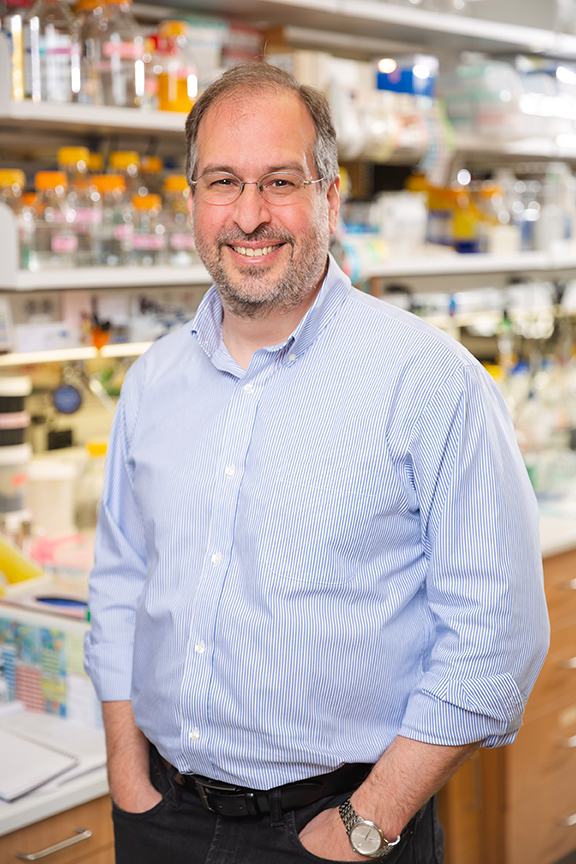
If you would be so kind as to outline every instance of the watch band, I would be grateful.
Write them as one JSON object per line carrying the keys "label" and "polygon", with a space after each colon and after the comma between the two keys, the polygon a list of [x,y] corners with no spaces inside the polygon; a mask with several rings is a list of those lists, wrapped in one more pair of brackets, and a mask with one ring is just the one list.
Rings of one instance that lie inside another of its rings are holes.
{"label": "watch band", "polygon": [[[381,829],[373,823],[360,817],[353,808],[350,797],[339,806],[339,813],[354,850],[358,853],[372,859],[385,857],[401,840],[401,834],[393,841],[386,840]],[[352,831],[355,826],[363,823],[373,826],[379,832],[381,840],[380,848],[373,854],[369,854],[356,849],[350,837]]]}

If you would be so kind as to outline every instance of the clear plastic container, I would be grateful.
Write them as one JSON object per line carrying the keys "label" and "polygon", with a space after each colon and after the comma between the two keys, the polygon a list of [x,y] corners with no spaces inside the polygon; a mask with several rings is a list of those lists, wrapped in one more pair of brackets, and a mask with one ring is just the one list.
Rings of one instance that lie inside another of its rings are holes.
{"label": "clear plastic container", "polygon": [[4,513],[21,510],[26,508],[28,475],[28,469],[32,453],[31,444],[25,443],[14,446],[0,447],[0,512]]}
{"label": "clear plastic container", "polygon": [[92,177],[93,183],[99,197],[97,204],[101,214],[98,236],[98,264],[108,266],[125,265],[129,263],[132,249],[133,225],[132,209],[126,193],[126,184],[124,179],[121,175],[103,174]]}
{"label": "clear plastic container", "polygon": [[78,242],[73,223],[75,216],[67,202],[67,184],[66,173],[59,171],[43,171],[35,174],[35,183],[38,194],[36,210],[35,254],[38,269],[75,267]]}
{"label": "clear plastic container", "polygon": [[4,0],[4,9],[0,12],[2,29],[7,34],[9,41],[10,65],[10,86],[12,100],[19,101],[24,98],[24,68],[25,60],[24,21],[32,5],[31,0]]}
{"label": "clear plastic container", "polygon": [[82,64],[84,76],[81,101],[93,104],[114,105],[124,107],[142,107],[145,95],[144,34],[132,14],[130,0],[108,0],[107,4],[101,4],[86,14],[82,28],[83,59]]}
{"label": "clear plastic container", "polygon": [[167,259],[167,242],[166,229],[161,219],[162,201],[159,195],[150,194],[143,196],[136,195],[131,199],[134,210],[134,231],[132,243],[131,263],[135,265],[148,266],[165,264]]}
{"label": "clear plastic container", "polygon": [[140,172],[140,156],[138,152],[134,151],[114,151],[110,153],[108,160],[108,167],[109,173],[121,175],[124,178],[129,195],[133,195],[137,194],[141,185]]}
{"label": "clear plastic container", "polygon": [[154,70],[158,79],[158,110],[188,113],[196,100],[198,93],[198,72],[195,57],[188,39],[188,25],[182,21],[165,21],[160,24],[157,36],[157,45]]}
{"label": "clear plastic container", "polygon": [[164,198],[163,221],[167,231],[168,263],[173,266],[190,266],[199,262],[192,231],[189,222],[189,214],[186,202],[190,192],[185,175],[169,175],[164,182]]}
{"label": "clear plastic container", "polygon": [[79,530],[87,530],[94,529],[96,525],[99,504],[102,494],[104,479],[105,460],[107,448],[107,441],[94,440],[86,442],[85,447],[87,459],[83,469],[78,476],[76,487],[75,518],[76,524]]}
{"label": "clear plastic container", "polygon": [[15,214],[18,230],[20,250],[20,268],[28,269],[33,259],[35,224],[35,218],[34,209],[26,204],[24,191],[26,180],[24,172],[18,169],[0,170],[0,201],[8,205]]}
{"label": "clear plastic container", "polygon": [[37,0],[28,15],[25,24],[26,30],[25,95],[30,97],[35,102],[47,101],[58,102],[69,102],[77,100],[81,87],[80,62],[80,40],[78,28],[68,5],[60,0]]}
{"label": "clear plastic container", "polygon": [[67,174],[67,202],[74,217],[73,225],[78,241],[76,256],[76,266],[91,266],[97,263],[97,237],[101,213],[92,198],[91,180],[88,174],[89,150],[85,147],[63,147],[58,150],[58,158],[59,168]]}
{"label": "clear plastic container", "polygon": [[143,187],[148,193],[155,194],[161,194],[163,186],[162,177],[164,166],[163,161],[160,157],[153,155],[142,155],[140,162],[140,177],[141,181],[140,194],[146,194],[141,191]]}

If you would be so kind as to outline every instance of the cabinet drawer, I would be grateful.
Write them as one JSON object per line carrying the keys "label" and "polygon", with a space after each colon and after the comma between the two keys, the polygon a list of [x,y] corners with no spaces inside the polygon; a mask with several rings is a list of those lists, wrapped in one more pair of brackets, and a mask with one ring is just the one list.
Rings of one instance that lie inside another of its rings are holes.
{"label": "cabinet drawer", "polygon": [[536,711],[541,711],[548,703],[566,701],[572,694],[576,702],[576,618],[570,619],[570,625],[558,629],[552,628],[549,653],[531,694],[529,698],[526,710],[526,719],[529,720],[532,713]]}
{"label": "cabinet drawer", "polygon": [[113,831],[110,800],[107,796],[64,812],[0,838],[0,863],[5,864],[21,864],[21,859],[16,858],[16,852],[28,854],[35,853],[75,836],[77,828],[88,829],[93,833],[90,837],[42,859],[47,864],[70,864],[81,859],[93,860],[87,856],[94,854],[94,862],[100,862],[97,852],[103,852],[102,864],[107,860],[106,855],[111,855],[105,848],[113,845]]}
{"label": "cabinet drawer", "polygon": [[527,723],[520,729],[515,743],[507,749],[507,804],[512,807],[525,799],[561,782],[566,778],[570,778],[576,791],[576,700]]}
{"label": "cabinet drawer", "polygon": [[[550,864],[559,860],[576,848],[576,783],[572,775],[556,786],[532,798],[523,804],[508,811],[506,839],[506,864]],[[571,816],[574,821],[571,825]]]}
{"label": "cabinet drawer", "polygon": [[544,559],[544,572],[545,588],[548,606],[548,610],[551,622],[559,621],[563,618],[576,614],[576,551],[572,551]]}

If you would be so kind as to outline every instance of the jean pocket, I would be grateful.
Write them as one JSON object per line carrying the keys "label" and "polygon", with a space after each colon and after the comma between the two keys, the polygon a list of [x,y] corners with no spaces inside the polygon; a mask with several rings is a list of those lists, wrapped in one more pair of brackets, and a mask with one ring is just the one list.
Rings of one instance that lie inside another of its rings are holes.
{"label": "jean pocket", "polygon": [[113,818],[118,817],[135,821],[139,821],[151,819],[160,814],[171,802],[174,797],[172,787],[163,796],[161,800],[150,809],[140,812],[134,812],[125,810],[119,807],[113,799],[112,802],[112,812]]}

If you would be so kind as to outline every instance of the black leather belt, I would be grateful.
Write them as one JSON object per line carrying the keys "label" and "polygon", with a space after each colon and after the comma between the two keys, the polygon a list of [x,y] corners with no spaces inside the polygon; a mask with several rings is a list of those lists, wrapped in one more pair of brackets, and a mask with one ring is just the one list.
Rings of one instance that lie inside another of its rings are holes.
{"label": "black leather belt", "polygon": [[195,774],[179,774],[178,778],[183,786],[188,790],[199,796],[205,809],[227,817],[253,817],[270,812],[269,795],[278,790],[282,810],[289,810],[308,805],[322,798],[357,788],[367,777],[373,766],[365,763],[347,763],[332,772],[283,785],[267,791],[251,789],[214,780]]}

